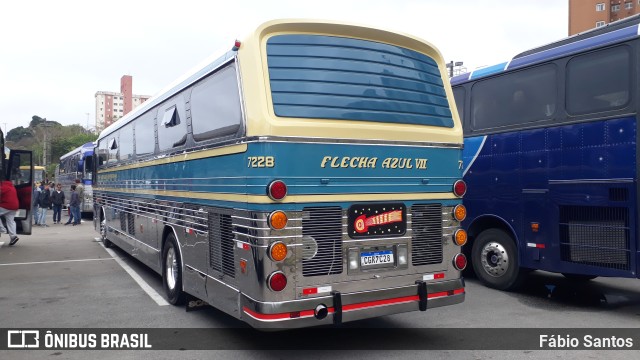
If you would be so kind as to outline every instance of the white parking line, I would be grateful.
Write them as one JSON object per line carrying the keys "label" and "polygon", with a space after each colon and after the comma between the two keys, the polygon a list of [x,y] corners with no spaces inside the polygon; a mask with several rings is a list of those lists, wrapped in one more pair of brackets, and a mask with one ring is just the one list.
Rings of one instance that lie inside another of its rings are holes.
{"label": "white parking line", "polygon": [[160,306],[165,306],[170,304],[145,281],[127,264],[113,251],[111,249],[105,248],[102,242],[100,244],[124,270],[128,273],[139,286]]}
{"label": "white parking line", "polygon": [[14,263],[3,263],[5,264],[0,263],[0,266],[26,265],[41,264],[58,263],[79,262],[95,261],[116,260],[112,258],[97,258],[95,259],[80,259],[70,260],[48,261],[36,262]]}

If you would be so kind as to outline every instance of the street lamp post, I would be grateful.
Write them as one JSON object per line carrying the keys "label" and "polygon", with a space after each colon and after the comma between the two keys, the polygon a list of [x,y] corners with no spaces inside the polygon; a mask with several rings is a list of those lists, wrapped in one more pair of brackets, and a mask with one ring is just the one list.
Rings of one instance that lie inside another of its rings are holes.
{"label": "street lamp post", "polygon": [[445,67],[449,68],[449,74],[450,78],[454,76],[454,69],[455,67],[459,67],[463,65],[463,62],[461,61],[457,62],[451,61],[445,65],[447,66]]}
{"label": "street lamp post", "polygon": [[49,155],[50,149],[50,141],[48,137],[48,129],[46,128],[50,128],[53,124],[52,124],[45,119],[40,125],[43,129],[44,136],[43,141],[43,166],[47,166],[48,162]]}

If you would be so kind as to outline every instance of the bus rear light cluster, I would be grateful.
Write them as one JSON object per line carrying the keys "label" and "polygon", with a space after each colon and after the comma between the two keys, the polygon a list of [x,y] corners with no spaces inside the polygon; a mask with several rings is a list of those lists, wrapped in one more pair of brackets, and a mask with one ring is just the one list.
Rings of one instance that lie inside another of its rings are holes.
{"label": "bus rear light cluster", "polygon": [[288,218],[285,212],[278,210],[273,212],[269,215],[268,219],[268,223],[271,229],[278,230],[280,230],[286,227],[288,220]]}
{"label": "bus rear light cluster", "polygon": [[454,218],[459,221],[463,221],[466,217],[467,214],[465,206],[461,204],[454,206],[453,214]]}
{"label": "bus rear light cluster", "polygon": [[455,233],[454,236],[454,240],[456,244],[456,245],[461,246],[465,245],[467,241],[467,235],[466,231],[462,229],[458,229]]}
{"label": "bus rear light cluster", "polygon": [[456,269],[461,271],[465,269],[467,265],[467,260],[465,255],[461,253],[458,254],[453,257],[453,264]]}
{"label": "bus rear light cluster", "polygon": [[278,241],[271,244],[268,249],[268,253],[271,260],[278,262],[283,261],[286,257],[288,253],[288,249],[287,246],[282,242]]}
{"label": "bus rear light cluster", "polygon": [[267,190],[267,195],[273,200],[282,200],[287,194],[287,187],[285,183],[283,181],[279,180],[274,180],[268,185]]}
{"label": "bus rear light cluster", "polygon": [[458,180],[454,183],[453,187],[453,191],[454,193],[457,197],[463,197],[467,190],[467,186],[466,183],[462,180]]}
{"label": "bus rear light cluster", "polygon": [[278,271],[271,273],[267,279],[267,284],[270,290],[277,292],[281,291],[286,287],[287,283],[287,279],[283,272],[279,271]]}

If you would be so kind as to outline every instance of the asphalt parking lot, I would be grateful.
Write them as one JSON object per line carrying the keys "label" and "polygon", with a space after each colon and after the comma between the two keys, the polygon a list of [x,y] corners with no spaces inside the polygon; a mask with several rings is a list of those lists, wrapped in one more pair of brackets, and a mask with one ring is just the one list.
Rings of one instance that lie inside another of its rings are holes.
{"label": "asphalt parking lot", "polygon": [[[51,225],[46,228],[36,227],[32,236],[21,236],[16,246],[8,246],[8,236],[0,236],[0,329],[52,328],[90,329],[103,328],[170,329],[177,328],[218,329],[223,328],[246,329],[246,334],[256,334],[243,323],[211,307],[187,313],[184,307],[173,307],[164,301],[160,276],[146,268],[136,260],[116,248],[108,250],[103,247],[89,220],[78,226]],[[420,312],[401,314],[347,324],[351,328],[403,329],[422,328],[432,329],[453,328],[477,329],[478,336],[487,336],[486,342],[496,341],[481,330],[488,328],[548,328],[637,328],[640,341],[640,281],[632,279],[615,279],[599,278],[587,283],[577,284],[555,274],[537,272],[530,275],[525,290],[518,292],[500,292],[486,288],[473,279],[467,279],[466,298],[464,304]],[[301,352],[308,358],[320,358],[330,355],[334,358],[410,358],[421,357],[479,359],[498,358],[601,358],[605,353],[608,358],[629,358],[629,351],[534,351],[528,350],[490,351],[394,350],[370,352],[365,357],[362,351],[343,351],[320,353]],[[0,352],[1,359],[66,358],[202,358],[297,357],[298,353],[235,349],[231,350],[189,351],[102,351],[89,354],[85,351],[45,351],[9,350]]]}

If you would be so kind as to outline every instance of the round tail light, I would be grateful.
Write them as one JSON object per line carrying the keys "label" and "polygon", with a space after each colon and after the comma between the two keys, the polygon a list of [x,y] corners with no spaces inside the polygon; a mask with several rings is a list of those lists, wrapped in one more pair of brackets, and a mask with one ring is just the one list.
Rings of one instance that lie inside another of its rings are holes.
{"label": "round tail light", "polygon": [[466,208],[464,205],[460,204],[458,206],[457,204],[454,208],[453,214],[455,219],[459,221],[463,221],[466,217]]}
{"label": "round tail light", "polygon": [[279,180],[274,180],[268,185],[267,189],[267,193],[269,197],[273,200],[280,200],[284,198],[287,194],[287,187],[285,183],[283,181]]}
{"label": "round tail light", "polygon": [[453,263],[454,267],[458,270],[463,270],[466,268],[467,262],[466,256],[463,254],[460,253],[453,257]]}
{"label": "round tail light", "polygon": [[288,221],[288,217],[287,216],[283,211],[278,210],[273,212],[269,215],[268,222],[270,227],[275,230],[280,230],[286,227]]}
{"label": "round tail light", "polygon": [[467,240],[467,235],[466,231],[462,229],[458,229],[455,233],[454,238],[455,243],[459,246],[462,246],[466,244]]}
{"label": "round tail light", "polygon": [[466,193],[467,189],[466,183],[462,180],[458,180],[454,183],[453,187],[453,191],[456,196],[461,197]]}
{"label": "round tail light", "polygon": [[286,258],[288,251],[287,246],[283,243],[279,241],[272,243],[269,247],[269,251],[268,249],[269,256],[272,260],[278,262],[283,260]]}
{"label": "round tail light", "polygon": [[277,271],[268,276],[267,283],[270,290],[277,292],[281,291],[286,287],[287,283],[287,279],[285,275],[281,271]]}

